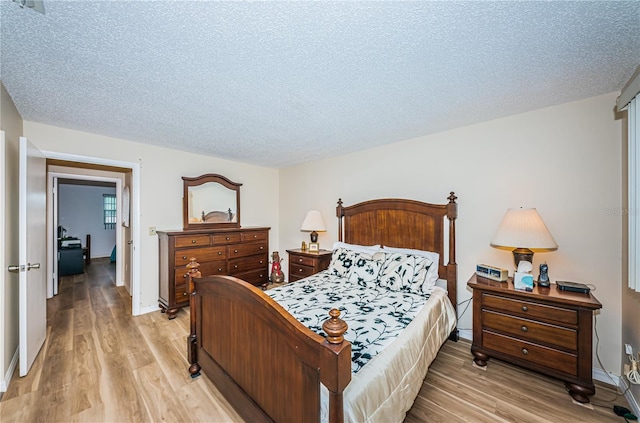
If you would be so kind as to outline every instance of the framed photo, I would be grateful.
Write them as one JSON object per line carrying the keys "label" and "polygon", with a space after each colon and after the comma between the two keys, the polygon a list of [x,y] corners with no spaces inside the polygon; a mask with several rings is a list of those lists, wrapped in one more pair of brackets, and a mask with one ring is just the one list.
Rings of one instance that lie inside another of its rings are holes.
{"label": "framed photo", "polygon": [[311,252],[319,252],[319,243],[317,243],[311,242],[310,244],[309,242],[308,251]]}

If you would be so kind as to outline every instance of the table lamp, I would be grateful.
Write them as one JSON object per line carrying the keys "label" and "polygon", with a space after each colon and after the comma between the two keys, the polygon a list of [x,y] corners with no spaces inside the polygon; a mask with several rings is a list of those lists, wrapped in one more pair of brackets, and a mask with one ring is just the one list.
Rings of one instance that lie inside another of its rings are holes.
{"label": "table lamp", "polygon": [[508,209],[501,222],[490,244],[492,247],[499,248],[513,249],[514,261],[517,270],[520,261],[525,260],[533,264],[534,250],[539,251],[550,251],[557,250],[558,246],[535,208],[521,209]]}
{"label": "table lamp", "polygon": [[310,238],[309,251],[319,251],[318,236],[318,231],[322,232],[327,231],[322,217],[319,211],[315,210],[310,210],[307,214],[303,222],[301,227],[301,231],[311,231]]}

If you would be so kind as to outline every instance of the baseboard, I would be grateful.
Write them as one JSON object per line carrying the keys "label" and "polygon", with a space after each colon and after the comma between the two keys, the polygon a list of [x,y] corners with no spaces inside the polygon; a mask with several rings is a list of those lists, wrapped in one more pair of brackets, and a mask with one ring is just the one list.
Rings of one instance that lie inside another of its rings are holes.
{"label": "baseboard", "polygon": [[0,381],[0,392],[6,392],[8,388],[11,378],[14,372],[18,362],[19,356],[19,350],[17,347],[13,356],[4,378],[4,380]]}
{"label": "baseboard", "polygon": [[468,329],[459,329],[459,337],[462,339],[469,340],[467,341],[472,341],[472,337],[473,333],[472,330]]}
{"label": "baseboard", "polygon": [[141,315],[157,311],[159,310],[159,306],[157,305],[154,305],[150,306],[144,307],[140,309],[140,314],[138,315]]}
{"label": "baseboard", "polygon": [[633,412],[636,416],[640,416],[640,406],[637,400],[633,395],[630,389],[628,391],[629,385],[624,377],[619,377],[619,382],[618,386],[621,391],[625,393],[625,398],[627,401]]}
{"label": "baseboard", "polygon": [[605,371],[600,368],[592,368],[592,376],[595,380],[611,385],[616,386],[620,386],[621,381],[619,380],[621,379],[619,375],[616,375],[610,372]]}

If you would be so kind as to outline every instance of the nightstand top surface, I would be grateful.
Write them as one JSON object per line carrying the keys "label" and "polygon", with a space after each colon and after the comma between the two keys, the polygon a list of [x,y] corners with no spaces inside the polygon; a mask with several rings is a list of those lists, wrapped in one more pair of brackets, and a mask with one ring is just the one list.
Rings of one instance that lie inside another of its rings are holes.
{"label": "nightstand top surface", "polygon": [[554,282],[547,288],[536,285],[531,292],[520,290],[515,290],[513,282],[513,278],[510,276],[507,282],[500,282],[479,276],[474,273],[466,284],[473,289],[480,289],[519,298],[571,305],[593,309],[598,309],[602,308],[601,303],[590,293],[586,294],[582,293],[559,290]]}
{"label": "nightstand top surface", "polygon": [[321,249],[317,252],[313,251],[298,249],[286,249],[287,253],[291,253],[301,255],[305,255],[311,257],[315,257],[327,255],[333,254],[331,250],[327,250]]}

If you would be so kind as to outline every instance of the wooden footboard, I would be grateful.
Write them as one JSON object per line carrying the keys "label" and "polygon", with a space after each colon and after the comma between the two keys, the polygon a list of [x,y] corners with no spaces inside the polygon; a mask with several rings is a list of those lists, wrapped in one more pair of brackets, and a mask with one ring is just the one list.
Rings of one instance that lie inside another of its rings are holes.
{"label": "wooden footboard", "polygon": [[246,421],[304,422],[320,420],[320,382],[329,389],[329,422],[343,422],[343,391],[351,379],[351,344],[342,337],[347,328],[336,309],[331,311],[331,318],[323,325],[327,338],[318,335],[293,318],[289,313],[258,288],[237,278],[226,276],[199,277],[198,264],[192,259],[189,279],[191,331],[188,341],[189,370],[194,378],[202,369]]}

